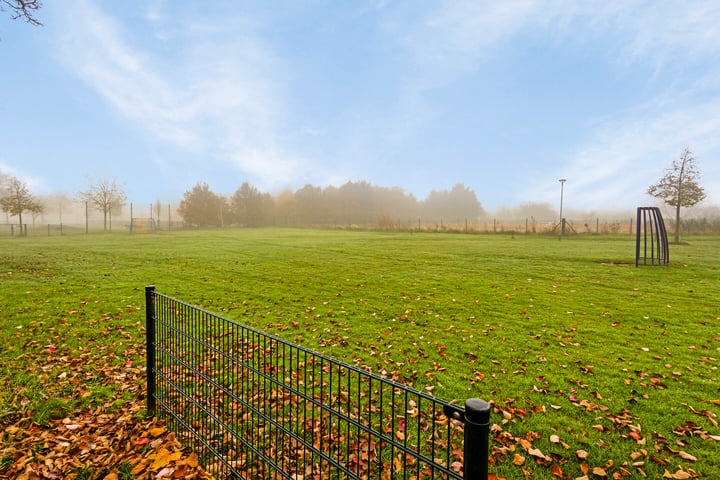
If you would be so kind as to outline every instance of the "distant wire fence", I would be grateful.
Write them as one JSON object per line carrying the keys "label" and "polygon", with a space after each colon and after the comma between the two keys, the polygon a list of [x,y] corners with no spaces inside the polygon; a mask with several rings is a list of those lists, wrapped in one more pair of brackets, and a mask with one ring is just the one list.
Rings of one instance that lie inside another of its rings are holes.
{"label": "distant wire fence", "polygon": [[[362,225],[327,224],[306,226],[312,228],[339,230],[384,231],[432,233],[508,234],[556,234],[560,226],[559,222],[526,220],[508,222],[496,219],[492,222],[480,223],[410,222],[390,222]],[[113,221],[106,227],[96,221],[89,224],[34,224],[0,223],[0,237],[31,237],[54,236],[102,233],[120,233],[143,234],[193,228],[180,221],[154,220],[150,218],[134,218],[130,221]],[[634,218],[624,222],[596,218],[590,221],[566,219],[567,230],[563,234],[576,235],[590,234],[603,235],[636,235],[636,227]],[[691,218],[681,220],[681,234],[686,235],[720,235],[720,218]],[[668,220],[668,229],[674,233],[676,223],[672,220]],[[236,225],[226,225],[222,228],[242,228]]]}
{"label": "distant wire fence", "polygon": [[156,292],[154,286],[147,286],[146,298],[148,410],[162,419],[200,454],[207,470],[218,478],[264,479],[460,479],[487,480],[490,407],[486,401],[470,398],[463,408],[400,384]]}
{"label": "distant wire fence", "polygon": [[[66,236],[73,235],[103,233],[135,233],[134,222],[114,222],[106,228],[102,223],[94,222],[88,225],[82,224],[21,224],[0,224],[0,237],[27,237]],[[158,222],[153,230],[144,228],[142,233],[151,233],[155,231],[182,230],[186,227],[181,221],[173,222],[166,222]]]}

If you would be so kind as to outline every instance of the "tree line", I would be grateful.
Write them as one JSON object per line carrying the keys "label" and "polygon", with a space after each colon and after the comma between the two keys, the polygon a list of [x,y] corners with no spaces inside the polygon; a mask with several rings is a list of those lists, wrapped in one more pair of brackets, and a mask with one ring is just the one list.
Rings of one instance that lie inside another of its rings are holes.
{"label": "tree line", "polygon": [[[274,196],[245,182],[229,197],[212,191],[207,183],[199,182],[184,194],[177,212],[183,219],[184,225],[197,227],[235,225],[249,227],[273,226],[290,227],[317,226],[357,226],[390,229],[400,226],[414,226],[415,222],[446,224],[476,223],[485,219],[487,215],[473,190],[462,183],[457,183],[449,190],[433,190],[422,202],[400,187],[382,187],[363,181],[350,181],[339,187],[329,186],[323,188],[309,184],[295,191],[287,189]],[[699,172],[694,154],[686,148],[656,184],[650,186],[645,192],[675,209],[675,226],[680,227],[680,207],[693,207],[706,198],[705,190],[699,185]],[[113,216],[119,216],[127,201],[123,186],[114,178],[87,178],[86,187],[76,192],[75,200],[84,202],[86,207],[102,212],[104,229],[108,231],[108,222]],[[19,223],[23,225],[23,215],[31,214],[34,218],[46,209],[49,202],[40,200],[31,193],[26,182],[0,171],[0,207],[8,217],[18,217]],[[554,213],[549,205],[531,203],[518,208],[526,215],[548,216]],[[73,201],[64,194],[58,194],[54,200],[62,218],[62,206]],[[679,240],[679,228],[675,228],[675,241]],[[159,215],[161,205],[158,201],[155,208]],[[511,216],[511,210],[498,211]]]}
{"label": "tree line", "polygon": [[476,222],[485,216],[485,212],[474,191],[462,183],[458,183],[449,190],[432,191],[424,201],[420,201],[400,187],[384,187],[371,184],[365,181],[354,182],[350,181],[339,187],[329,186],[324,188],[308,184],[295,191],[287,189],[275,196],[261,191],[247,182],[243,183],[231,196],[227,197],[213,192],[207,183],[198,182],[193,188],[185,192],[178,211],[188,226],[221,226],[230,224],[249,227],[270,226],[296,227],[300,226],[373,225],[382,228],[391,228],[399,224],[408,224],[422,218],[424,222],[449,223]]}

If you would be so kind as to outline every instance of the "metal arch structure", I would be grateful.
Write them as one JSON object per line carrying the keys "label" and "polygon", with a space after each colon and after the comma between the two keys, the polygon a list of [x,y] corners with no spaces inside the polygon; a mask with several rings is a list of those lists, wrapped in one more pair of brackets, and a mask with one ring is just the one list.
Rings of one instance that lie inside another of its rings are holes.
{"label": "metal arch structure", "polygon": [[662,215],[658,207],[637,207],[637,214],[636,243],[636,267],[641,265],[646,266],[664,266],[669,264],[669,251],[667,231],[665,225]]}

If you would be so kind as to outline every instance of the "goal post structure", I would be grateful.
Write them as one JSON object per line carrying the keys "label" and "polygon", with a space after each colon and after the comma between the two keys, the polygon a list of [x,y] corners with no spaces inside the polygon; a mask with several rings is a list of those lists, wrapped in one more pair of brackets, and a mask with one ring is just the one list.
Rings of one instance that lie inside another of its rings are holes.
{"label": "goal post structure", "polygon": [[636,267],[641,265],[658,266],[664,266],[669,264],[669,251],[667,231],[663,219],[662,215],[658,207],[637,207],[637,214],[636,243]]}
{"label": "goal post structure", "polygon": [[146,233],[153,233],[157,231],[157,227],[156,223],[154,219],[149,217],[141,217],[139,218],[132,218],[130,226],[130,233],[137,233],[141,234]]}

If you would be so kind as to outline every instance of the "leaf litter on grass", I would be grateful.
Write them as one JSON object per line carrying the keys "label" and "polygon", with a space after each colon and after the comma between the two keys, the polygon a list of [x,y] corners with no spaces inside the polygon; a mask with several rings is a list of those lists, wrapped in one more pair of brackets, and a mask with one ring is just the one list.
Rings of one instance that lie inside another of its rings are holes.
{"label": "leaf litter on grass", "polygon": [[[145,416],[144,367],[135,366],[128,358],[135,356],[145,348],[142,344],[132,345],[125,351],[126,356],[117,362],[109,362],[112,353],[102,352],[65,353],[60,356],[54,347],[38,348],[37,342],[31,341],[26,344],[28,351],[23,358],[41,372],[62,372],[47,382],[45,395],[51,399],[60,391],[71,392],[68,403],[92,395],[87,382],[99,381],[101,385],[112,385],[115,392],[96,405],[72,410],[65,415],[52,417],[42,424],[34,420],[36,405],[20,391],[15,393],[8,406],[11,411],[0,419],[0,479],[32,480],[84,478],[114,480],[125,478],[179,478],[210,480],[214,478],[198,464],[197,454],[182,446],[175,433],[169,431],[161,420]],[[92,369],[92,364],[101,364],[100,370]]]}
{"label": "leaf litter on grass", "polygon": [[[226,265],[207,260],[208,279],[202,279],[208,310],[228,308],[228,299],[241,301],[248,321],[264,325],[284,323],[290,329],[280,335],[299,334],[309,348],[318,348],[402,382],[414,383],[438,396],[462,396],[466,390],[493,400],[492,469],[496,478],[643,478],[711,478],[718,468],[708,457],[718,452],[717,399],[717,310],[702,299],[714,296],[705,271],[697,278],[683,278],[697,299],[683,299],[671,290],[679,285],[682,269],[674,269],[673,286],[659,280],[665,270],[650,274],[625,270],[559,273],[561,268],[578,268],[561,258],[548,274],[534,264],[497,266],[510,273],[517,266],[525,279],[514,288],[509,278],[493,279],[497,292],[483,283],[451,294],[457,272],[437,269],[421,277],[434,281],[426,286],[410,272],[402,281],[414,288],[401,299],[391,297],[399,286],[389,283],[400,274],[389,270],[382,282],[359,278],[351,283],[366,286],[335,297],[338,273],[313,264],[318,273],[308,276],[316,301],[294,298],[303,295],[286,265],[268,260],[240,294],[220,276],[227,273]],[[192,453],[167,443],[151,447],[156,439],[148,432],[163,425],[141,418],[143,395],[132,386],[142,381],[142,371],[120,378],[125,360],[121,355],[117,365],[89,367],[100,358],[115,355],[99,341],[97,354],[78,348],[67,350],[59,340],[26,347],[32,351],[44,349],[57,360],[52,366],[31,356],[35,364],[47,367],[48,398],[66,399],[56,418],[30,423],[39,416],[29,410],[37,399],[24,397],[21,391],[11,403],[11,412],[0,411],[0,451],[11,445],[22,454],[0,458],[0,475],[26,453],[29,465],[47,466],[41,433],[68,424],[64,437],[85,431],[84,413],[92,416],[98,407],[116,421],[129,411],[132,446],[112,468],[102,455],[71,470],[68,476],[92,469],[100,475],[128,476],[133,468],[145,468],[135,478],[145,478],[158,458],[158,469],[153,475],[167,475],[181,460],[170,460],[179,451],[188,458]],[[291,301],[317,308],[318,318],[292,317]],[[33,442],[19,449],[5,428],[20,427]],[[481,341],[451,343],[451,323],[468,332],[454,337],[484,336]],[[272,264],[287,276],[287,288],[264,292],[273,286]],[[83,306],[67,306],[63,315],[71,319],[83,315]],[[363,319],[376,332],[367,336],[352,320]],[[9,377],[0,377],[0,383],[8,392],[18,390]],[[372,319],[358,305],[361,301],[378,312]],[[97,391],[112,385],[128,385],[127,390]],[[15,332],[34,338],[27,323]],[[38,303],[21,307],[29,314],[34,307],[50,308]],[[97,380],[100,375],[113,377],[107,386]],[[598,288],[587,281],[599,273]],[[75,280],[76,288],[96,281]],[[243,302],[254,297],[252,312]],[[85,382],[94,382],[97,388],[83,389]],[[429,256],[422,268],[431,271]],[[364,342],[351,352],[358,337]],[[360,266],[370,272],[377,265]],[[66,289],[65,297],[79,296]],[[88,257],[96,263],[105,257]],[[563,326],[563,318],[574,319]],[[475,305],[465,308],[468,299]]]}

